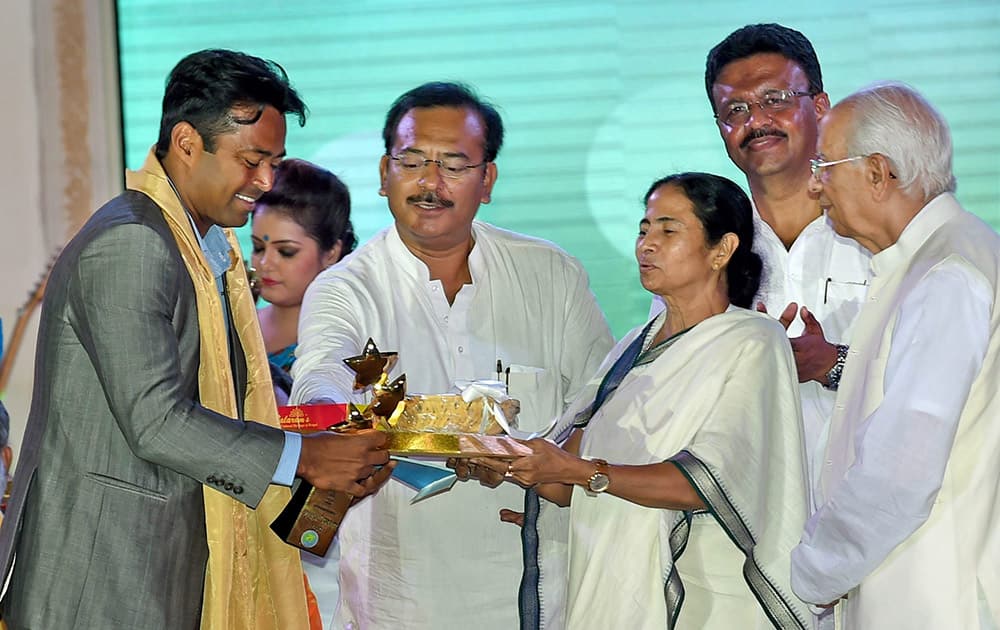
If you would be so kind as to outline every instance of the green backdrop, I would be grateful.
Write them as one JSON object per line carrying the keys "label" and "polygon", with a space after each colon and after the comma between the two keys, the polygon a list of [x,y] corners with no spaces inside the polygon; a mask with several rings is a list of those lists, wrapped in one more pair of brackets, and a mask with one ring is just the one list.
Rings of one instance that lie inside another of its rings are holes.
{"label": "green backdrop", "polygon": [[351,189],[355,224],[361,241],[388,224],[391,217],[377,190],[381,124],[388,105],[402,92],[430,79],[467,81],[500,107],[509,133],[497,162],[500,174],[492,203],[481,208],[480,218],[510,229],[549,239],[581,259],[590,273],[593,288],[618,337],[641,321],[648,311],[649,296],[638,283],[632,250],[645,189],[655,177],[681,170],[706,170],[746,183],[725,155],[702,84],[706,51],[732,31],[745,23],[777,21],[800,30],[811,39],[823,65],[825,84],[833,102],[862,85],[880,79],[903,79],[925,93],[944,113],[952,127],[959,200],[997,228],[1000,224],[1000,127],[995,116],[1000,98],[1000,1],[883,0],[787,3],[533,0],[428,2],[396,0],[259,0],[241,5],[217,1],[118,0],[126,165],[136,169],[155,140],[165,76],[182,55],[207,47],[229,47],[272,59],[282,64],[312,109],[305,129],[290,123],[288,154],[318,162],[342,176]]}

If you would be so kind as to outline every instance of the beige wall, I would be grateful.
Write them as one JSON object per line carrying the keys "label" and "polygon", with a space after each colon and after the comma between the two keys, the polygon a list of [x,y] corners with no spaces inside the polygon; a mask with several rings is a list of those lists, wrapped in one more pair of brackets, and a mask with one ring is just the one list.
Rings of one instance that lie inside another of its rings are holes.
{"label": "beige wall", "polygon": [[[113,0],[5,0],[4,20],[0,21],[0,81],[5,87],[2,108],[6,150],[0,151],[0,188],[3,192],[0,214],[3,235],[0,248],[0,316],[3,320],[5,348],[12,338],[19,309],[41,278],[54,253],[97,206],[120,190],[121,172],[119,111],[113,13]],[[11,441],[16,453],[19,447],[31,397],[34,348],[38,317],[36,309],[24,336],[3,399],[11,415]]]}
{"label": "beige wall", "polygon": [[[0,223],[3,227],[0,251],[0,316],[3,320],[5,347],[13,331],[18,308],[25,299],[44,266],[47,257],[40,211],[40,175],[39,123],[34,75],[32,12],[32,0],[7,0],[0,29],[0,84],[5,85],[2,111],[6,150],[0,151],[0,188],[3,200],[0,204]],[[36,315],[21,347],[4,399],[12,420],[11,441],[17,453],[30,399]]]}

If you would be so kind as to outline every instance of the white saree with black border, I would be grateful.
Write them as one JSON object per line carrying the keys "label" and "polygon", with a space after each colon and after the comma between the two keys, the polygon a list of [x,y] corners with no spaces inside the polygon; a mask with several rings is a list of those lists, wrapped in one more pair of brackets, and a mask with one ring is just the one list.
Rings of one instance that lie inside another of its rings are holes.
{"label": "white saree with black border", "polygon": [[[732,306],[724,313],[708,318],[662,347],[648,347],[665,315],[629,333],[608,356],[597,381],[623,356],[632,364],[612,394],[607,395],[586,424],[580,456],[605,459],[612,464],[643,465],[671,460],[679,467],[708,506],[705,511],[687,512],[643,507],[608,493],[593,495],[575,486],[570,511],[567,627],[576,630],[595,628],[703,629],[812,628],[812,615],[790,589],[790,551],[798,542],[807,514],[806,476],[797,379],[791,350],[782,327],[770,317]],[[585,407],[578,402],[563,417],[566,421]]]}

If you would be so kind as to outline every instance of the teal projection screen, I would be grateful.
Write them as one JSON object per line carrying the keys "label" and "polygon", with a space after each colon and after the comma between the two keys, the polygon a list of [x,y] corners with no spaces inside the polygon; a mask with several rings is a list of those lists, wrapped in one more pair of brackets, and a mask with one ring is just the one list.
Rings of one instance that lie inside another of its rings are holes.
{"label": "teal projection screen", "polygon": [[362,241],[392,221],[384,200],[377,195],[381,128],[386,110],[397,95],[427,80],[462,80],[499,106],[507,127],[507,139],[497,161],[500,173],[491,204],[481,207],[479,218],[500,226],[551,240],[582,260],[590,274],[592,286],[618,337],[645,318],[650,299],[639,283],[632,252],[644,191],[655,178],[679,170],[703,170],[725,175],[745,186],[745,180],[726,158],[703,86],[704,59],[711,47],[742,24],[776,21],[802,31],[813,42],[822,64],[826,90],[834,101],[866,83],[887,79],[907,81],[925,94],[948,118],[953,132],[958,195],[966,207],[1000,229],[1000,127],[996,115],[1000,94],[1000,1],[883,0],[782,3],[644,1],[501,0],[494,2],[414,2],[403,0],[261,0],[243,5],[217,1],[118,0],[126,166],[137,169],[156,136],[165,75],[184,54],[207,47],[233,48],[275,60],[284,67],[312,110],[305,129],[289,124],[288,154],[314,161],[338,173],[351,188],[354,224]]}

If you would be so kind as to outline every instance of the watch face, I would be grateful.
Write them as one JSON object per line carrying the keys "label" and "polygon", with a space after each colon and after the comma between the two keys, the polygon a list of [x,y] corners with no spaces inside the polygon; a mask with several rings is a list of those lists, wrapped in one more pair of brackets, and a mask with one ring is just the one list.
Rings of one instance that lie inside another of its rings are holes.
{"label": "watch face", "polygon": [[609,487],[609,478],[607,474],[597,472],[589,479],[589,489],[593,492],[598,493],[603,492]]}

